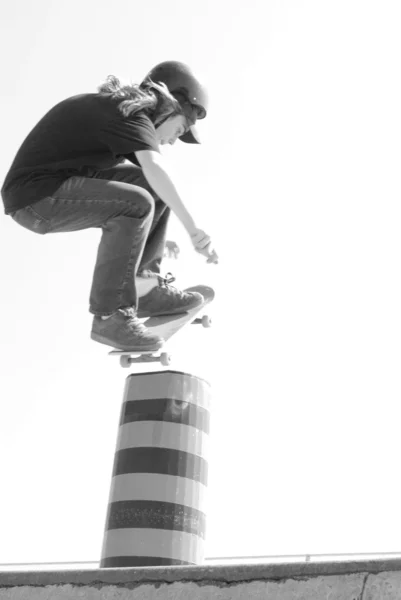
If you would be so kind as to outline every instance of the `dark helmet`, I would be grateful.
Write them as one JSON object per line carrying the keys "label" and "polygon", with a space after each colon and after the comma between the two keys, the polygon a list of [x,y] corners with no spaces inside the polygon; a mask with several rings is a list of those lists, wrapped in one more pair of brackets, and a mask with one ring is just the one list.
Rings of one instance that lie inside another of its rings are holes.
{"label": "dark helmet", "polygon": [[185,115],[191,124],[188,130],[180,139],[185,142],[190,143],[199,143],[197,133],[193,125],[197,119],[202,119],[206,117],[208,106],[208,96],[205,88],[194,75],[191,70],[186,64],[176,61],[165,61],[155,66],[147,75],[152,81],[164,83],[172,94],[180,103],[184,111]]}

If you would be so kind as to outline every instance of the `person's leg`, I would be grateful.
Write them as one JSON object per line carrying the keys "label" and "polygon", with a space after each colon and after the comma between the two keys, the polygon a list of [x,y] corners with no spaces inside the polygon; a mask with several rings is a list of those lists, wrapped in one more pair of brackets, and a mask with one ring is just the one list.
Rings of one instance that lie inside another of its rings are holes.
{"label": "person's leg", "polygon": [[141,168],[131,163],[124,163],[113,168],[93,173],[93,177],[99,179],[103,179],[123,182],[140,187],[148,191],[154,199],[155,207],[152,222],[147,240],[144,249],[142,259],[138,268],[138,273],[146,275],[156,274],[160,274],[161,264],[163,258],[167,232],[170,210],[167,206],[156,194],[147,181]]}
{"label": "person's leg", "polygon": [[141,169],[130,163],[126,163],[109,169],[91,174],[97,179],[105,179],[128,183],[144,188],[153,196],[155,207],[151,226],[137,271],[136,287],[138,300],[137,309],[137,317],[144,317],[182,313],[203,303],[203,298],[200,293],[182,291],[172,286],[175,277],[164,278],[159,275],[164,252],[170,210],[162,200],[157,196],[148,183]]}
{"label": "person's leg", "polygon": [[[202,296],[194,292],[188,293],[178,290],[170,285],[175,278],[166,279],[148,271],[136,281],[135,277],[139,269],[149,235],[151,241],[145,264],[160,269],[168,218],[167,208],[148,185],[141,169],[128,163],[96,173],[92,172],[89,177],[71,177],[50,197],[33,204],[32,230],[38,231],[36,216],[41,220],[40,233],[74,231],[91,227],[102,227],[103,233],[99,247],[90,298],[90,311],[97,316],[111,315],[120,308],[130,306],[137,308],[140,317],[162,314],[172,314],[184,312],[204,302]],[[138,308],[137,285],[141,280],[145,283]],[[155,203],[158,209],[156,219],[154,207]]]}
{"label": "person's leg", "polygon": [[161,270],[161,265],[163,258],[167,235],[168,222],[170,214],[170,210],[161,200],[157,200],[155,206],[155,212],[151,228],[144,250],[141,262],[137,272],[144,273],[151,273],[160,274]]}
{"label": "person's leg", "polygon": [[[71,232],[93,227],[103,228],[98,251],[90,297],[90,312],[96,315],[109,315],[122,307],[136,306],[135,276],[140,263],[153,218],[154,210],[154,200],[146,189],[123,182],[81,177],[71,177],[52,196],[39,201],[26,210],[24,218],[17,213],[13,218],[31,230],[44,233]],[[32,226],[27,221],[30,215]]]}

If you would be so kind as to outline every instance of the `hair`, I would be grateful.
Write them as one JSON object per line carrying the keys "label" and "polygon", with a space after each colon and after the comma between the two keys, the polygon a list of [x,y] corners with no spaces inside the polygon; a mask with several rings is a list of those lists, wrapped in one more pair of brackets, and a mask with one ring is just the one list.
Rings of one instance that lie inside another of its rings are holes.
{"label": "hair", "polygon": [[98,87],[98,93],[103,94],[111,94],[113,98],[122,100],[118,105],[120,112],[126,117],[130,116],[140,111],[144,111],[156,126],[162,123],[168,118],[177,115],[184,114],[180,104],[169,91],[166,85],[162,82],[158,83],[153,82],[150,78],[146,78],[141,84],[122,84],[118,78],[113,75],[109,75],[104,83]]}

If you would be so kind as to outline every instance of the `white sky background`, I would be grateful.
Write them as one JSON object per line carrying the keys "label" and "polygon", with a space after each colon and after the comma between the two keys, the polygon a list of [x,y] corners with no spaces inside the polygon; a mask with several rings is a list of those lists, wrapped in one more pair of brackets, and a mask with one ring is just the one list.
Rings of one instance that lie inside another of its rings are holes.
{"label": "white sky background", "polygon": [[[210,114],[200,127],[205,141],[201,147],[177,145],[167,153],[186,200],[198,218],[200,226],[211,232],[222,263],[218,267],[206,265],[191,249],[184,230],[173,219],[170,234],[182,247],[182,260],[165,268],[176,272],[180,286],[206,282],[216,287],[212,330],[187,330],[170,345],[174,358],[172,368],[208,378],[212,384],[214,399],[210,456],[207,556],[400,551],[400,469],[400,272],[401,6],[398,0],[258,0],[206,0],[195,5],[184,0],[146,2],[91,0],[65,2],[25,2],[10,4],[2,15],[0,42],[2,56],[0,178],[4,176],[22,140],[48,109],[69,95],[91,91],[111,73],[137,82],[159,60],[183,60],[206,75],[212,98]],[[0,562],[98,560],[100,554],[123,388],[127,374],[102,346],[91,341],[88,298],[99,235],[97,231],[41,236],[26,231],[4,215],[0,222],[2,325],[0,397]]]}

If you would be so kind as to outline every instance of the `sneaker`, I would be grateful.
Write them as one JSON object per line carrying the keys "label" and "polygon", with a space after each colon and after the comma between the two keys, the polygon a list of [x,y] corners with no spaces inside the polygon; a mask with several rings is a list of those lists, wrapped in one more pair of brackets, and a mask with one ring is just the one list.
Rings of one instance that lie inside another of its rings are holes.
{"label": "sneaker", "polygon": [[139,318],[154,316],[177,314],[186,312],[204,303],[204,297],[199,292],[191,292],[181,291],[170,284],[176,280],[169,272],[165,277],[157,276],[158,281],[158,285],[153,288],[149,293],[139,298],[139,305],[137,313]]}
{"label": "sneaker", "polygon": [[164,344],[164,340],[160,337],[151,333],[139,320],[137,316],[134,308],[120,309],[107,319],[103,319],[97,316],[94,317],[91,335],[92,340],[123,350],[143,352],[141,351],[156,351]]}

